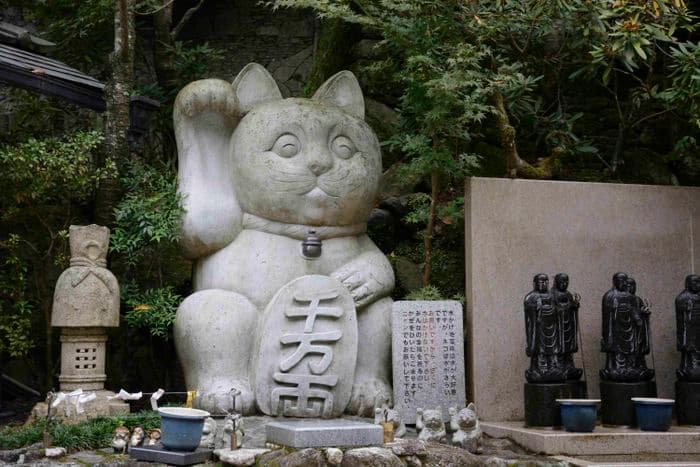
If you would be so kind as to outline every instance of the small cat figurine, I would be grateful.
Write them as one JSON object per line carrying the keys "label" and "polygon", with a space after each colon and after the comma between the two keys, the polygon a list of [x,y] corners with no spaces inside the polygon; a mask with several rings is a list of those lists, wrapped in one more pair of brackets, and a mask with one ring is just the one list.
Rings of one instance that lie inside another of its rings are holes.
{"label": "small cat figurine", "polygon": [[120,426],[115,429],[112,440],[111,445],[113,449],[114,453],[119,453],[124,454],[128,451],[128,446],[130,433],[128,429],[124,426]]}
{"label": "small cat figurine", "polygon": [[431,410],[419,408],[416,411],[417,415],[416,428],[418,431],[418,439],[426,441],[445,442],[447,436],[444,422],[443,421],[441,408],[437,407],[435,410]]}
{"label": "small cat figurine", "polygon": [[[247,416],[258,409],[269,415],[278,415],[269,398],[253,387],[262,371],[257,363],[259,342],[280,337],[259,334],[266,310],[277,292],[299,278],[312,275],[329,277],[348,292],[356,312],[357,350],[350,361],[354,368],[345,368],[332,388],[332,418],[346,412],[369,417],[377,405],[393,395],[390,383],[390,326],[394,275],[390,263],[366,234],[366,222],[379,189],[382,167],[379,140],[364,120],[364,98],[356,78],[347,70],[330,77],[310,99],[283,98],[273,77],[261,66],[251,62],[231,83],[214,79],[192,82],[179,93],[174,106],[174,123],[179,159],[178,191],[183,197],[182,246],[187,256],[196,260],[193,281],[195,292],[183,301],[177,312],[174,328],[175,344],[188,386],[199,390],[193,405],[215,414],[231,410],[229,389],[241,390],[232,410]],[[302,254],[302,244],[312,232],[322,244],[320,255],[311,261]],[[313,373],[309,378],[338,378],[330,374]],[[300,366],[314,363],[315,356],[307,358]],[[280,405],[294,406],[289,399]],[[297,377],[286,372],[282,377]]]}
{"label": "small cat figurine", "polygon": [[157,428],[154,429],[150,430],[149,429],[148,435],[147,433],[148,439],[146,445],[150,446],[154,446],[158,444],[160,442],[162,435],[161,429]]}
{"label": "small cat figurine", "polygon": [[460,446],[472,453],[477,453],[482,433],[479,425],[479,421],[477,416],[475,404],[472,401],[467,407],[457,411],[456,407],[449,407],[450,421],[450,429],[454,432],[451,441],[453,445]]}
{"label": "small cat figurine", "polygon": [[145,432],[142,426],[136,426],[133,430],[129,442],[129,447],[137,446],[137,447],[142,445],[144,441],[145,437]]}
{"label": "small cat figurine", "polygon": [[393,426],[393,436],[396,438],[402,438],[406,433],[406,426],[401,420],[400,414],[397,410],[390,408],[385,404],[380,408],[376,408],[375,413],[374,424],[380,425],[385,422],[391,422]]}

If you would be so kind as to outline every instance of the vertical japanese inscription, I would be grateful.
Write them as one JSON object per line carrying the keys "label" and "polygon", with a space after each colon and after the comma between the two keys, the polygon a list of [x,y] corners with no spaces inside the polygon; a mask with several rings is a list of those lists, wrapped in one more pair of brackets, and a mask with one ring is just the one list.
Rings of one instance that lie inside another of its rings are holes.
{"label": "vertical japanese inscription", "polygon": [[326,374],[333,361],[333,344],[341,339],[343,335],[341,329],[321,332],[313,330],[317,320],[321,317],[336,320],[345,314],[342,307],[332,306],[334,301],[339,297],[337,290],[321,291],[298,290],[294,292],[292,305],[283,312],[289,320],[301,322],[300,318],[305,318],[303,328],[298,332],[282,334],[280,341],[282,345],[296,345],[294,351],[280,362],[279,371],[273,374],[274,382],[285,385],[274,388],[271,393],[271,410],[277,415],[300,417],[330,417],[333,410],[333,395],[330,390],[338,383],[338,375]]}
{"label": "vertical japanese inscription", "polygon": [[393,350],[394,392],[395,404],[401,408],[402,417],[405,422],[413,422],[415,418],[415,408],[420,407],[446,407],[465,404],[464,362],[461,305],[457,302],[414,302],[395,302],[393,317]]}

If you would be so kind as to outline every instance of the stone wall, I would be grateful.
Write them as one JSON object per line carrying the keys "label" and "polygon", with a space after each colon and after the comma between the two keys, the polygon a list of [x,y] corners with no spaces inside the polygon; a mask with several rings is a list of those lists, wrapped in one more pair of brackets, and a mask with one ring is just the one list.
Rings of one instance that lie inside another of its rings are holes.
{"label": "stone wall", "polygon": [[183,31],[181,39],[207,43],[224,51],[225,58],[219,68],[214,70],[214,77],[231,81],[248,62],[256,62],[264,66],[272,73],[284,92],[295,95],[300,92],[311,68],[316,21],[312,12],[293,9],[287,9],[274,11],[256,0],[210,0],[194,15]]}
{"label": "stone wall", "polygon": [[[611,288],[612,275],[618,271],[628,272],[637,282],[637,294],[650,300],[652,305],[651,326],[659,397],[674,398],[675,371],[680,360],[675,347],[675,297],[684,288],[684,279],[700,262],[700,188],[474,178],[467,181],[465,202],[466,298],[467,367],[470,372],[471,399],[475,400],[481,418],[489,421],[522,420],[524,371],[530,365],[525,353],[523,298],[532,288],[532,275],[541,272],[550,275],[550,286],[556,273],[567,272],[571,280],[570,290],[581,295],[580,322],[590,398],[599,396],[598,370],[604,366],[604,355],[600,351],[602,295]],[[648,356],[647,363],[651,368],[653,360]],[[580,367],[580,351],[575,360]]]}

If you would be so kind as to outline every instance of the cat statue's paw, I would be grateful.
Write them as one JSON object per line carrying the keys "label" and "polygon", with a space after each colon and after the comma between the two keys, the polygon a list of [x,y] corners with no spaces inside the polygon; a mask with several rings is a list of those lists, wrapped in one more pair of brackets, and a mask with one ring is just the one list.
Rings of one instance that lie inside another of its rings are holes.
{"label": "cat statue's paw", "polygon": [[357,378],[353,386],[351,398],[347,408],[346,413],[363,417],[373,417],[375,414],[375,409],[385,404],[391,405],[392,398],[392,392],[391,387],[388,382],[377,378],[369,378],[367,379]]}
{"label": "cat statue's paw", "polygon": [[194,407],[207,411],[214,415],[222,415],[232,412],[236,412],[245,415],[251,415],[255,414],[255,404],[253,392],[248,385],[239,383],[232,386],[240,392],[235,397],[235,407],[232,411],[232,397],[230,391],[215,392],[198,394],[193,403]]}

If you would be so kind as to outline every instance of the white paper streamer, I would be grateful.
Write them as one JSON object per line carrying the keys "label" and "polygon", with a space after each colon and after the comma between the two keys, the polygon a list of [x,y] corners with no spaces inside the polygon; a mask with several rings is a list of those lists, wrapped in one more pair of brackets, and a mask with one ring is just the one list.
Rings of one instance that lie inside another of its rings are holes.
{"label": "white paper streamer", "polygon": [[154,393],[153,393],[150,399],[152,410],[156,411],[158,408],[158,404],[157,402],[162,396],[165,392],[164,389],[160,388]]}
{"label": "white paper streamer", "polygon": [[96,399],[97,397],[96,393],[93,392],[88,394],[82,394],[75,397],[75,401],[76,413],[81,414],[85,412],[83,405],[87,403]]}
{"label": "white paper streamer", "polygon": [[119,393],[117,395],[113,396],[108,396],[108,399],[119,399],[124,401],[131,400],[138,400],[142,398],[143,394],[142,392],[134,393],[129,393],[123,389],[121,389]]}

